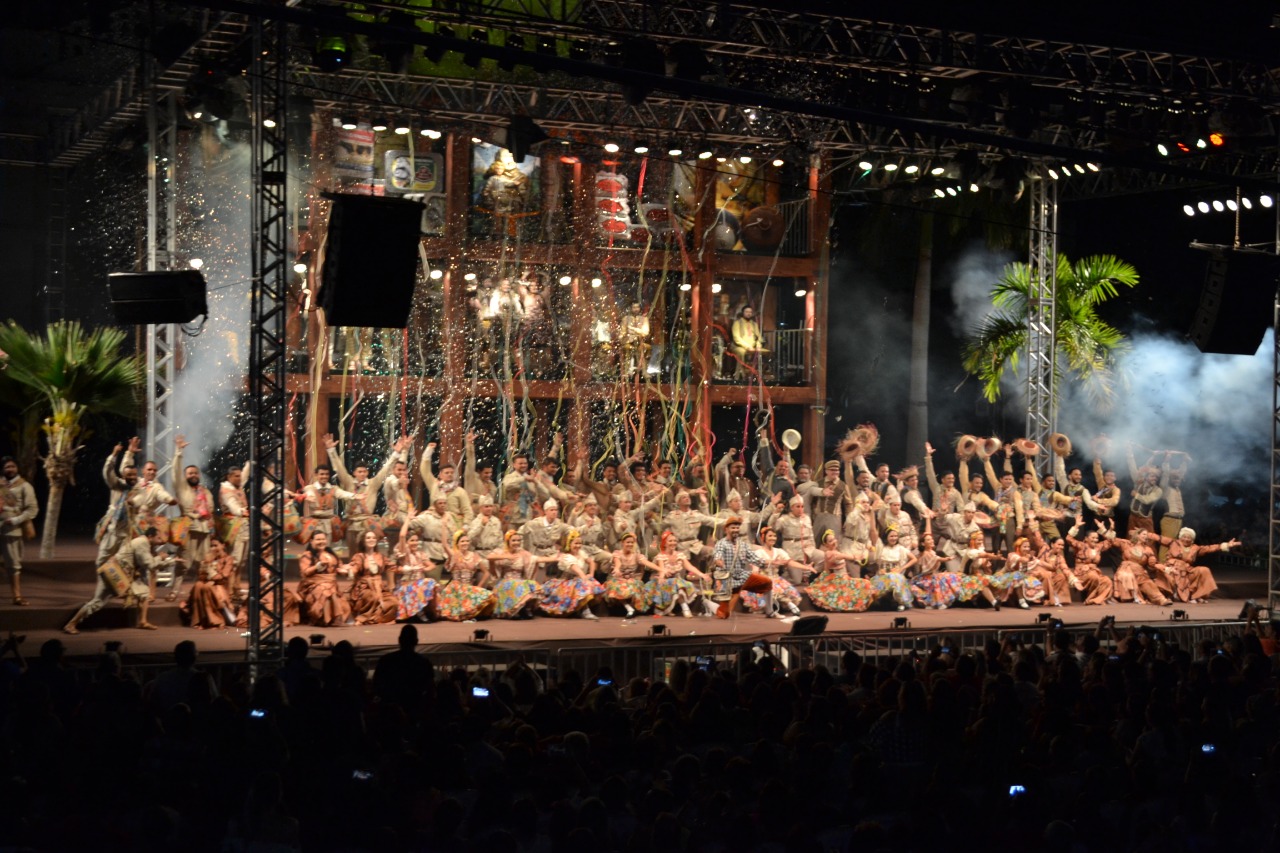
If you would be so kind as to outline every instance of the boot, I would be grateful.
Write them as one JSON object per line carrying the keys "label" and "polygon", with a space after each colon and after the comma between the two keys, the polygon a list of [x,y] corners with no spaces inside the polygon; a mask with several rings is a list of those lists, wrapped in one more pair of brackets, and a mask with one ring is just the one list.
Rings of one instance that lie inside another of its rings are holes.
{"label": "boot", "polygon": [[625,618],[630,619],[634,618],[636,614],[634,607],[630,603],[624,604],[625,612]]}
{"label": "boot", "polygon": [[684,618],[692,618],[692,614],[688,605],[688,604],[682,601],[679,605]]}

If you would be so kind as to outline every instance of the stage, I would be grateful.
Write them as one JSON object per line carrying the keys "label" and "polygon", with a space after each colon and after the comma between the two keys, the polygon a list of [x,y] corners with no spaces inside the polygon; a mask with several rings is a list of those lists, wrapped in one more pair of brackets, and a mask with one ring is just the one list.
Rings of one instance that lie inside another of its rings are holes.
{"label": "stage", "polygon": [[[180,640],[193,639],[206,659],[225,661],[243,658],[247,643],[242,629],[197,630],[181,624],[177,602],[165,601],[166,589],[160,586],[149,617],[159,630],[135,629],[137,610],[125,610],[116,598],[82,624],[78,635],[65,635],[60,629],[95,590],[92,562],[96,550],[89,541],[72,541],[60,544],[58,558],[47,560],[27,556],[22,587],[30,606],[16,608],[6,597],[0,605],[0,630],[27,636],[21,651],[31,658],[47,638],[61,638],[71,656],[96,655],[107,641],[121,641],[130,656],[167,655]],[[469,624],[441,621],[418,625],[421,648],[429,654],[488,649],[546,651],[569,647],[619,647],[635,645],[769,642],[792,632],[792,624],[739,611],[731,619],[638,616],[633,620],[604,615],[597,621],[574,618],[539,617],[529,620],[488,619]],[[1078,602],[1061,608],[1034,606],[1028,611],[1012,606],[995,611],[984,605],[964,605],[939,611],[916,608],[900,613],[893,609],[875,609],[862,613],[823,613],[802,605],[804,615],[827,615],[826,637],[892,631],[895,618],[906,617],[912,636],[958,631],[1043,628],[1037,619],[1049,613],[1070,628],[1092,629],[1103,615],[1115,615],[1118,626],[1169,623],[1175,609],[1187,612],[1187,625],[1237,620],[1245,600],[1266,598],[1266,570],[1229,568],[1214,571],[1220,588],[1215,598],[1204,604],[1177,604],[1165,608],[1127,603],[1088,608]],[[395,647],[400,624],[322,628],[302,625],[286,629],[286,637],[324,635],[323,646],[346,639],[366,654]],[[666,635],[654,635],[654,626],[664,626]],[[475,640],[477,628],[489,636]]]}

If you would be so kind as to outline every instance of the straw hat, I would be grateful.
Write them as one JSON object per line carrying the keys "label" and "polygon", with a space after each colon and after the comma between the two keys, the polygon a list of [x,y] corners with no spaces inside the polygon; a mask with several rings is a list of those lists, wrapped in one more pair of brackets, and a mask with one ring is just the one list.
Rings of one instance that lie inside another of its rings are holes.
{"label": "straw hat", "polygon": [[1041,448],[1037,442],[1027,438],[1020,438],[1014,441],[1014,449],[1023,456],[1036,456],[1040,454]]}
{"label": "straw hat", "polygon": [[1064,433],[1055,433],[1050,436],[1049,441],[1050,446],[1054,453],[1059,456],[1064,458],[1070,455],[1072,451],[1072,445],[1070,440]]}
{"label": "straw hat", "polygon": [[980,440],[976,453],[981,459],[986,459],[999,452],[1003,445],[999,438],[992,436]]}
{"label": "straw hat", "polygon": [[956,450],[957,458],[961,460],[966,460],[972,458],[978,448],[978,439],[974,436],[966,434],[961,436],[956,443]]}
{"label": "straw hat", "polygon": [[863,454],[863,444],[858,438],[854,430],[849,430],[840,442],[836,445],[836,453],[843,460],[850,461]]}
{"label": "straw hat", "polygon": [[860,424],[852,431],[862,447],[862,454],[865,456],[873,455],[878,447],[880,437],[878,429],[872,424]]}

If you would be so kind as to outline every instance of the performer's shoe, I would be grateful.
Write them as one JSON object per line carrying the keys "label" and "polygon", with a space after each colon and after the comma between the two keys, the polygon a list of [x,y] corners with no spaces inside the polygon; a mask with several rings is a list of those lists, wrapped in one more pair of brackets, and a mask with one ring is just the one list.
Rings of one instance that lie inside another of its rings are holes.
{"label": "performer's shoe", "polygon": [[898,612],[904,612],[907,608],[905,605],[899,604],[898,604],[896,608]]}
{"label": "performer's shoe", "polygon": [[1028,602],[1024,599],[1020,599],[1018,603],[1019,608],[1026,610],[1030,609]]}
{"label": "performer's shoe", "polygon": [[1000,601],[997,599],[993,601],[993,607],[994,611],[999,612],[1001,608]]}
{"label": "performer's shoe", "polygon": [[29,606],[30,602],[24,598],[20,596],[15,596],[12,603],[16,606]]}
{"label": "performer's shoe", "polygon": [[582,618],[593,621],[598,621],[598,617],[592,611],[588,609],[584,609],[582,613]]}

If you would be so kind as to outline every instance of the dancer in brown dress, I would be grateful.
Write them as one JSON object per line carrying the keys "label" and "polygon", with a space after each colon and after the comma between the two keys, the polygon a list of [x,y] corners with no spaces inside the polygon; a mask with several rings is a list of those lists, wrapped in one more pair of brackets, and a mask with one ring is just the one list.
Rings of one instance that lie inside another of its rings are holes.
{"label": "dancer in brown dress", "polygon": [[[1075,587],[1085,592],[1085,605],[1102,605],[1112,596],[1113,584],[1111,579],[1103,575],[1098,565],[1103,551],[1107,546],[1100,542],[1099,531],[1093,530],[1086,532],[1083,540],[1076,538],[1083,523],[1081,517],[1077,515],[1075,525],[1067,532],[1067,543],[1075,550]],[[1099,528],[1104,528],[1102,521],[1095,521]]]}
{"label": "dancer in brown dress", "polygon": [[1139,528],[1126,539],[1118,538],[1111,540],[1111,546],[1120,549],[1121,561],[1115,572],[1114,590],[1116,599],[1123,602],[1148,603],[1163,606],[1170,604],[1169,596],[1174,594],[1173,584],[1169,570],[1156,562],[1156,553],[1149,543],[1154,537],[1147,530]]}
{"label": "dancer in brown dress", "polygon": [[340,594],[336,578],[342,566],[337,556],[329,546],[328,534],[323,529],[317,529],[312,534],[307,547],[298,559],[301,578],[297,592],[302,599],[303,617],[307,624],[323,627],[345,625],[351,617],[350,605]]}
{"label": "dancer in brown dress", "polygon": [[1208,567],[1196,564],[1203,555],[1217,551],[1226,551],[1241,544],[1236,538],[1217,544],[1199,545],[1195,544],[1196,533],[1192,528],[1182,527],[1176,540],[1161,536],[1153,539],[1169,548],[1165,565],[1173,573],[1178,601],[1203,604],[1218,587]]}
{"label": "dancer in brown dress", "polygon": [[391,562],[377,549],[382,538],[375,530],[366,530],[361,537],[358,550],[348,563],[354,580],[348,594],[350,605],[356,624],[383,624],[395,621],[398,607],[397,600],[392,591],[395,582],[391,578]]}
{"label": "dancer in brown dress", "polygon": [[230,579],[234,571],[234,562],[222,541],[210,536],[205,546],[205,557],[198,567],[197,578],[180,609],[192,627],[199,629],[210,628],[221,628],[236,625],[236,618],[231,608]]}

